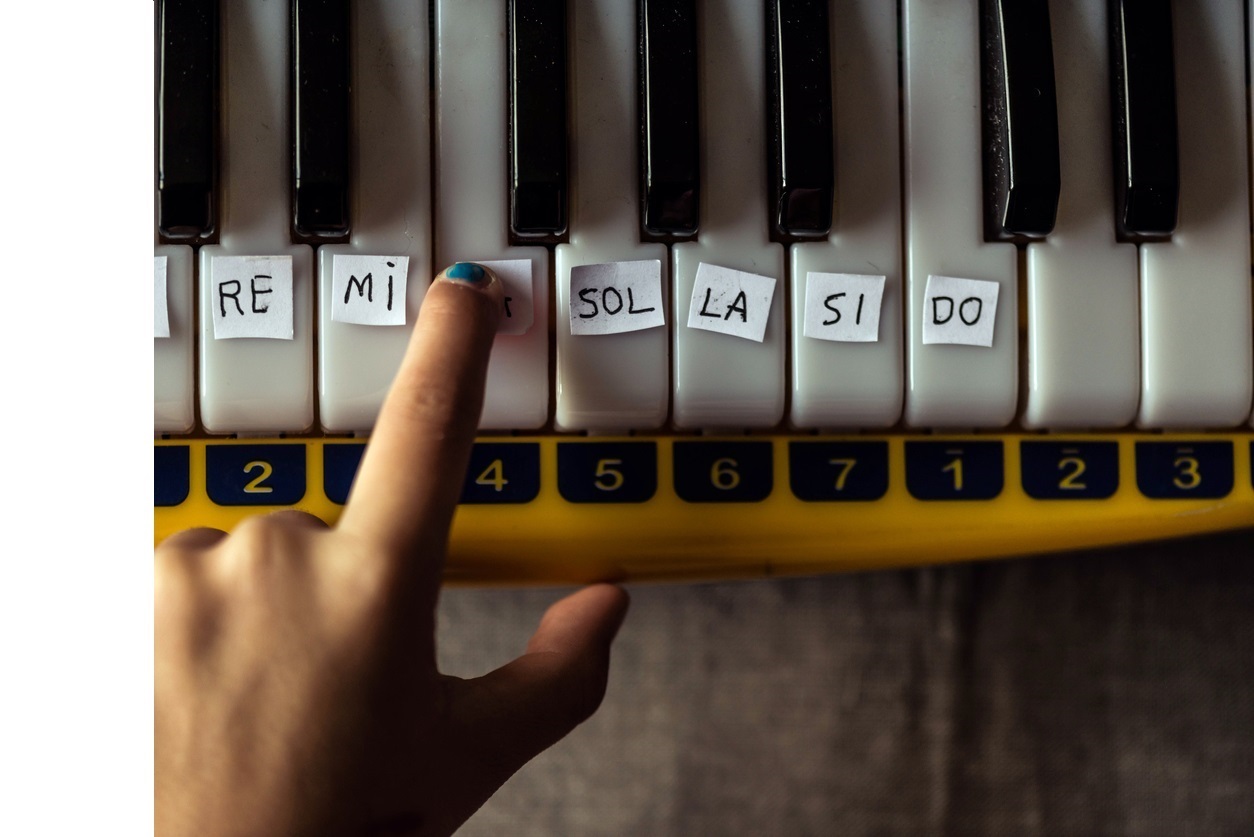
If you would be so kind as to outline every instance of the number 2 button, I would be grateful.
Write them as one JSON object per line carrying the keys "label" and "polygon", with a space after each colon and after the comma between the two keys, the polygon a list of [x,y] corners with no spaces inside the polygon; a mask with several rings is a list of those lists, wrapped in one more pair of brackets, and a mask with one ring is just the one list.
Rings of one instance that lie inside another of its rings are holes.
{"label": "number 2 button", "polygon": [[285,445],[206,445],[206,486],[209,497],[216,504],[226,506],[255,505],[259,506],[290,505],[297,503],[304,497],[306,485],[306,450],[303,444]]}

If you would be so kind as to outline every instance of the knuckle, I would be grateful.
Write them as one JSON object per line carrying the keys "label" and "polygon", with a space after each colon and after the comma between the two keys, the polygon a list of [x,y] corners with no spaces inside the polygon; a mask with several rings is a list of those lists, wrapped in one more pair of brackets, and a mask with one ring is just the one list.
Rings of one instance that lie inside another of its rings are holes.
{"label": "knuckle", "polygon": [[407,382],[405,390],[408,394],[401,405],[404,420],[411,425],[437,432],[447,432],[466,423],[469,410],[458,383],[421,379]]}

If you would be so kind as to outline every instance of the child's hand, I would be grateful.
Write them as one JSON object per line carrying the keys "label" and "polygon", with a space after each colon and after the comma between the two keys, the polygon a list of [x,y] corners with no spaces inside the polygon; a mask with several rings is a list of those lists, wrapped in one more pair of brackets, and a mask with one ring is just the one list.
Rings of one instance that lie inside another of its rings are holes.
{"label": "child's hand", "polygon": [[155,569],[155,810],[158,835],[439,835],[452,833],[515,771],[594,712],[604,694],[611,642],[627,609],[626,593],[610,585],[593,586],[560,601],[547,612],[523,656],[485,677],[465,681],[436,671],[435,611],[449,530],[481,409],[485,372],[502,300],[500,282],[476,266],[458,265],[441,275],[427,293],[406,357],[383,409],[341,520],[334,529],[297,511],[248,519],[229,535],[216,530],[190,530],[171,537],[158,548]]}

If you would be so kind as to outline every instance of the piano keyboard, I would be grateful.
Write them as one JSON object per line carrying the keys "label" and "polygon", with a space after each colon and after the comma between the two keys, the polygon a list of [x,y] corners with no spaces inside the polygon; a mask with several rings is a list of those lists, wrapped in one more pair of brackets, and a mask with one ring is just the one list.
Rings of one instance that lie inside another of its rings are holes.
{"label": "piano keyboard", "polygon": [[1043,552],[1254,526],[1254,363],[1250,207],[1250,11],[1242,0],[679,0],[334,0],[157,0],[157,309],[168,311],[168,336],[155,337],[155,537],[289,507],[335,521],[432,274],[453,261],[489,262],[506,280],[511,306],[493,349],[481,426],[451,540],[448,577],[478,582],[727,577],[832,571]]}

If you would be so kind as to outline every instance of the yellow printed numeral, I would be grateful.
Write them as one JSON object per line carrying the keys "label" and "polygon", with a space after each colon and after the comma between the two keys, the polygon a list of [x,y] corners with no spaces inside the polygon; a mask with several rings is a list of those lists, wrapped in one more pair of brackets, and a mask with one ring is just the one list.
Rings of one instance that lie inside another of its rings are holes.
{"label": "yellow printed numeral", "polygon": [[[624,473],[611,466],[619,466],[623,463],[621,459],[599,459],[597,465],[594,483],[599,490],[608,491],[614,491],[620,488],[624,483]],[[603,482],[604,477],[607,481]]]}
{"label": "yellow printed numeral", "polygon": [[843,491],[848,477],[856,463],[855,459],[848,458],[844,459],[829,459],[829,464],[836,466],[840,469],[835,482],[835,490],[839,491]]}
{"label": "yellow printed numeral", "polygon": [[736,460],[731,458],[720,458],[713,463],[710,474],[711,483],[720,490],[731,490],[737,487],[740,483],[741,478],[737,470],[738,464]]}
{"label": "yellow printed numeral", "polygon": [[952,473],[954,482],[954,491],[962,491],[964,486],[963,473],[963,464],[961,458],[956,458],[947,465],[941,471]]}
{"label": "yellow printed numeral", "polygon": [[1078,480],[1086,471],[1086,464],[1081,458],[1073,456],[1062,458],[1058,465],[1058,469],[1065,472],[1059,483],[1059,488],[1063,490],[1085,490],[1088,485]]}
{"label": "yellow printed numeral", "polygon": [[504,477],[503,470],[503,461],[500,459],[495,459],[490,464],[475,480],[477,485],[489,485],[493,487],[496,492],[502,492],[509,481]]}
{"label": "yellow printed numeral", "polygon": [[1178,488],[1184,490],[1191,490],[1198,487],[1202,481],[1199,469],[1199,461],[1193,456],[1178,456],[1173,463],[1178,470],[1177,474],[1173,479],[1173,484]]}
{"label": "yellow printed numeral", "polygon": [[265,461],[255,460],[247,463],[244,467],[244,473],[248,474],[257,469],[261,470],[259,474],[248,482],[242,490],[246,493],[254,493],[267,494],[273,492],[273,487],[262,484],[273,474],[273,466]]}

